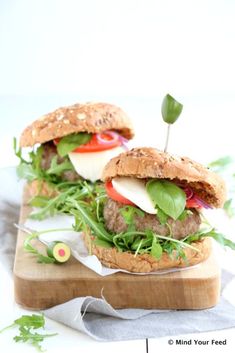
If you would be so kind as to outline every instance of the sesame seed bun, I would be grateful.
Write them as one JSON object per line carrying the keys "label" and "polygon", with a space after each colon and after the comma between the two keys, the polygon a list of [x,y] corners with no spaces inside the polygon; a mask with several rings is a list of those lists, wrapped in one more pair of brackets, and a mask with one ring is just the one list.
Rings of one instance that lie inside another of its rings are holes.
{"label": "sesame seed bun", "polygon": [[142,147],[144,148],[135,148],[127,152],[122,153],[116,157],[110,160],[103,171],[102,180],[106,181],[119,176],[129,176],[129,177],[146,179],[151,178],[155,178],[172,180],[188,186],[204,201],[213,207],[217,208],[222,207],[226,199],[226,191],[225,184],[221,177],[204,166],[186,157],[178,157],[153,148]]}
{"label": "sesame seed bun", "polygon": [[50,113],[43,116],[35,121],[24,130],[20,139],[20,147],[33,146],[37,143],[43,144],[42,143],[74,133],[82,132],[97,133],[107,130],[112,130],[116,131],[126,138],[131,139],[134,135],[132,124],[126,114],[119,107],[105,103],[88,103],[84,104],[76,104],[60,108]]}

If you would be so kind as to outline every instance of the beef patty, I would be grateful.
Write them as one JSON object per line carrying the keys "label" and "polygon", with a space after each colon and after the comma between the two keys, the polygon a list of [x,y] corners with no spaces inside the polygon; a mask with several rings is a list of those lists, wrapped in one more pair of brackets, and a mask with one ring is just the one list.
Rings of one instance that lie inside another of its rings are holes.
{"label": "beef patty", "polygon": [[[128,227],[119,209],[126,206],[113,200],[108,198],[107,202],[104,207],[104,216],[106,228],[110,231],[116,233],[126,232]],[[172,237],[176,239],[181,239],[188,235],[196,232],[199,228],[201,223],[201,219],[199,213],[194,208],[191,215],[190,213],[183,221],[175,220],[169,217],[167,222],[170,226],[172,231]],[[139,215],[135,214],[133,219],[134,225],[136,230],[140,231],[144,231],[150,229],[157,234],[161,235],[166,236],[170,234],[169,227],[166,225],[161,225],[156,215],[144,213],[143,218]]]}

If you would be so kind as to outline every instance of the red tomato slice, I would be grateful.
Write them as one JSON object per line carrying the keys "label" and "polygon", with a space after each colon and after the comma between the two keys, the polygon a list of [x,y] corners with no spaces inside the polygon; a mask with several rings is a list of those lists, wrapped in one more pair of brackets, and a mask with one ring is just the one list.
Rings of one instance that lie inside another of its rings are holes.
{"label": "red tomato slice", "polygon": [[127,199],[116,191],[113,186],[112,183],[112,181],[109,181],[105,183],[105,188],[108,196],[115,201],[119,202],[126,205],[134,205],[134,203]]}
{"label": "red tomato slice", "polygon": [[197,201],[192,198],[186,201],[186,208],[202,208],[202,206],[197,203]]}

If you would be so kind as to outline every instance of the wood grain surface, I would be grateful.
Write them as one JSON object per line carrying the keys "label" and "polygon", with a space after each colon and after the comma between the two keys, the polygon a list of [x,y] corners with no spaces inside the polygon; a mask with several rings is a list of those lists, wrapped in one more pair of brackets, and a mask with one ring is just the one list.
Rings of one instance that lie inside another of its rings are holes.
{"label": "wood grain surface", "polygon": [[[177,309],[202,309],[212,307],[218,303],[220,292],[220,269],[212,253],[208,260],[191,269],[162,275],[136,275],[121,273],[117,273],[113,275],[102,277],[90,270],[73,258],[64,264],[38,264],[35,256],[24,251],[23,244],[26,234],[19,230],[18,235],[16,250],[14,270],[14,279],[15,299],[17,303],[28,309],[44,309],[67,301],[76,297],[85,296],[101,297],[101,293],[110,304],[116,308]],[[24,196],[19,223],[23,223],[27,217],[31,208],[27,206],[27,196]],[[45,250],[45,246],[37,242],[37,246],[41,251]]]}

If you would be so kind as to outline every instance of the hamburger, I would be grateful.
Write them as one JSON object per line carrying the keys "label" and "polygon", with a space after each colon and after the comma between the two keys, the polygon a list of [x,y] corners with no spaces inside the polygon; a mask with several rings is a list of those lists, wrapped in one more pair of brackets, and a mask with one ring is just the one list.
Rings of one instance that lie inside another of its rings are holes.
{"label": "hamburger", "polygon": [[[110,159],[126,150],[125,143],[134,136],[133,127],[127,115],[119,107],[105,103],[87,103],[85,104],[76,104],[60,108],[52,112],[41,117],[35,121],[24,130],[20,138],[20,147],[17,151],[16,140],[15,143],[15,152],[20,161],[17,171],[19,177],[26,179],[29,183],[30,194],[34,196],[39,194],[43,196],[55,196],[59,188],[65,185],[72,185],[78,183],[82,180],[86,180],[94,183],[101,178],[103,168]],[[27,159],[23,159],[22,147],[31,147],[29,154]]]}
{"label": "hamburger", "polygon": [[106,197],[103,203],[101,213],[89,210],[79,202],[69,199],[71,213],[75,215],[76,221],[83,222],[82,229],[85,243],[90,253],[96,255],[105,266],[116,269],[121,269],[137,273],[145,273],[172,268],[180,268],[195,265],[207,259],[211,252],[211,237],[220,243],[235,249],[235,244],[218,232],[208,223],[203,215],[203,209],[223,207],[226,197],[225,184],[219,176],[204,166],[186,157],[179,157],[151,148],[135,148],[111,159],[106,166],[103,172],[102,179],[105,184]]}

